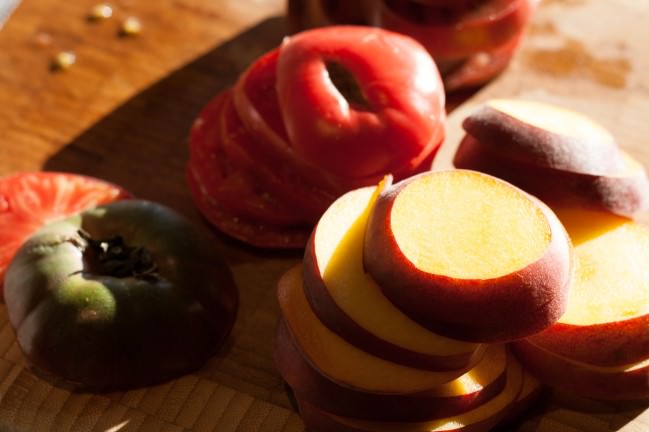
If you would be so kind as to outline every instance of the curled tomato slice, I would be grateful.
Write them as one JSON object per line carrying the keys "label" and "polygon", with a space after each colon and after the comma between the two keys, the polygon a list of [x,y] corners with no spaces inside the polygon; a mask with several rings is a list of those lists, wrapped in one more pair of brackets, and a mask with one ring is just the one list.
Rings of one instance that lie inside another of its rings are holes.
{"label": "curled tomato slice", "polygon": [[0,294],[6,269],[18,249],[28,237],[48,222],[68,216],[101,204],[133,197],[124,189],[105,181],[77,174],[53,172],[23,172],[0,178]]}

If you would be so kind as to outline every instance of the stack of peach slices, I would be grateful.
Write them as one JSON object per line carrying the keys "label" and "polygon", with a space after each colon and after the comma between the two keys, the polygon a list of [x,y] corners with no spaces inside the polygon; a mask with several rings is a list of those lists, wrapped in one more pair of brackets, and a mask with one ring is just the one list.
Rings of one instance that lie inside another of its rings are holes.
{"label": "stack of peach slices", "polygon": [[[422,173],[393,184],[389,175],[377,185],[353,190],[341,196],[324,213],[310,236],[302,264],[289,270],[277,284],[281,313],[275,343],[276,364],[294,394],[309,432],[379,431],[384,432],[487,431],[521,413],[539,395],[542,382],[586,397],[604,399],[649,399],[649,228],[627,217],[649,203],[649,183],[641,166],[623,153],[606,130],[577,113],[537,103],[493,100],[464,121],[467,132],[455,159],[457,169]],[[544,184],[551,185],[556,201],[541,193]],[[506,181],[497,176],[514,171]]]}
{"label": "stack of peach slices", "polygon": [[455,167],[478,170],[503,178],[541,198],[551,206],[567,230],[574,246],[575,274],[570,288],[566,311],[557,322],[545,330],[513,344],[514,351],[525,366],[544,382],[568,392],[595,399],[649,399],[649,228],[632,217],[649,208],[649,183],[644,168],[628,154],[621,150],[613,136],[601,126],[583,115],[557,107],[536,102],[513,100],[492,100],[463,121],[466,134],[455,156]]}

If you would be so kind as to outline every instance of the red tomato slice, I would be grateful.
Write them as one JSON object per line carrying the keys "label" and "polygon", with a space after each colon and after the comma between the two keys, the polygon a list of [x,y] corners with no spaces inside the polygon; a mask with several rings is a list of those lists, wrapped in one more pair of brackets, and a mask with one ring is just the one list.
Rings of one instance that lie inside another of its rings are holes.
{"label": "red tomato slice", "polygon": [[284,249],[299,249],[304,247],[310,234],[310,228],[299,227],[293,228],[283,228],[257,224],[240,218],[229,212],[210,196],[208,191],[201,186],[192,172],[188,170],[187,180],[195,205],[206,220],[224,234],[250,245],[263,248]]}
{"label": "red tomato slice", "polygon": [[305,220],[315,223],[330,204],[335,200],[336,196],[317,187],[302,177],[294,167],[280,162],[272,163],[256,155],[257,140],[250,134],[241,120],[234,105],[231,95],[228,95],[224,104],[219,126],[222,136],[222,144],[226,155],[254,177],[270,195],[293,209],[293,211],[304,216]]}
{"label": "red tomato slice", "polygon": [[[416,166],[434,150],[435,136],[442,125],[441,119],[444,103],[444,92],[438,71],[430,56],[420,44],[408,37],[381,29],[349,26],[333,26],[306,31],[286,39],[280,49],[277,73],[278,100],[286,130],[296,154],[313,166],[317,166],[342,178],[363,179],[399,171],[408,166]],[[338,85],[333,83],[337,76],[341,78]]]}
{"label": "red tomato slice", "polygon": [[523,35],[521,34],[502,47],[487,53],[479,53],[470,57],[452,70],[444,77],[445,88],[449,91],[453,91],[462,88],[468,88],[480,86],[493,78],[505,69],[523,40]]}
{"label": "red tomato slice", "polygon": [[380,12],[379,25],[384,28],[406,34],[421,42],[435,59],[445,61],[465,58],[478,52],[489,52],[508,43],[521,34],[531,17],[538,0],[490,0],[479,3],[475,8],[458,9],[459,13],[449,14],[447,9],[419,4],[412,1],[392,0],[383,0]]}
{"label": "red tomato slice", "polygon": [[[278,197],[296,196],[299,203],[293,201],[297,208],[316,209],[319,217],[323,209],[317,202],[331,201],[331,197],[339,195],[351,189],[377,183],[383,174],[366,177],[348,177],[336,175],[312,164],[308,163],[298,156],[289,142],[280,109],[276,86],[279,50],[275,49],[261,57],[242,74],[233,89],[233,102],[240,120],[252,138],[239,141],[252,159],[263,162],[262,166],[275,172],[273,176],[282,180],[279,185],[270,181],[267,185],[269,191]],[[394,173],[396,178],[412,175],[412,165],[402,168],[402,173]],[[260,164],[256,166],[260,177],[265,184],[269,179]],[[305,189],[311,189],[310,194],[315,197],[304,196]],[[293,186],[298,186],[303,192],[295,191]],[[439,127],[437,133],[443,133],[443,128]],[[432,141],[439,141],[437,137],[433,137]],[[290,190],[286,190],[286,186],[290,186]],[[301,182],[307,183],[300,187]]]}
{"label": "red tomato slice", "polygon": [[277,64],[279,49],[274,49],[256,60],[240,77],[234,87],[233,96],[236,108],[241,120],[248,130],[258,141],[258,150],[260,154],[273,159],[291,157],[290,147],[279,105],[276,88],[277,70]]}
{"label": "red tomato slice", "polygon": [[323,189],[339,194],[348,190],[349,180],[338,177],[300,159],[293,149],[285,129],[277,93],[277,69],[279,53],[279,49],[274,49],[257,60],[242,74],[234,87],[233,94],[234,105],[241,120],[249,132],[254,138],[248,151],[254,159],[265,161],[268,166],[278,167],[296,172],[309,182]]}
{"label": "red tomato slice", "polygon": [[31,234],[47,223],[105,203],[133,197],[130,193],[115,185],[101,180],[77,174],[50,172],[24,172],[0,178],[0,293],[6,269],[17,250]]}
{"label": "red tomato slice", "polygon": [[[234,215],[253,222],[275,226],[291,226],[309,224],[307,220],[290,208],[270,195],[252,176],[243,165],[237,165],[237,161],[228,156],[223,146],[221,120],[226,103],[230,94],[228,90],[216,96],[208,105],[199,116],[192,129],[190,139],[190,154],[189,169],[193,174],[195,181],[199,183],[219,205]],[[242,130],[234,133],[246,132]]]}

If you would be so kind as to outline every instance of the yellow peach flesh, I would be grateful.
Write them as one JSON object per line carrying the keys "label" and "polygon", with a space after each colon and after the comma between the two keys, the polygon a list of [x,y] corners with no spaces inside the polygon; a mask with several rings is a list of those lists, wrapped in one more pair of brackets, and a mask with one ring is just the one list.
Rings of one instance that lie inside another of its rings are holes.
{"label": "yellow peach flesh", "polygon": [[513,273],[538,260],[548,248],[552,238],[551,228],[541,208],[524,193],[508,184],[492,177],[471,171],[457,170],[422,177],[409,184],[396,196],[391,213],[391,229],[398,246],[407,259],[423,272],[460,279],[490,279]]}
{"label": "yellow peach flesh", "polygon": [[371,187],[353,191],[345,195],[335,202],[320,220],[315,232],[315,254],[321,275],[329,293],[335,302],[351,319],[378,337],[405,348],[421,353],[435,355],[449,355],[473,352],[479,345],[447,338],[433,333],[411,320],[391,303],[382,293],[380,288],[370,276],[364,272],[362,260],[364,235],[369,214],[378,192],[377,188]]}
{"label": "yellow peach flesh", "polygon": [[618,173],[614,173],[614,175],[623,176],[642,176],[646,175],[644,167],[635,159],[630,155],[624,151],[620,151],[625,168],[624,172]]}
{"label": "yellow peach flesh", "polygon": [[575,249],[576,274],[569,294],[567,310],[558,322],[576,325],[584,325],[620,321],[649,313],[649,228],[629,219],[602,212],[578,209],[558,209],[557,213],[572,239]]}
{"label": "yellow peach flesh", "polygon": [[507,361],[507,381],[504,390],[493,398],[474,409],[457,416],[425,422],[411,423],[404,422],[400,423],[382,423],[332,416],[337,422],[362,430],[380,432],[439,432],[452,430],[484,421],[505,410],[515,402],[523,384],[523,368],[511,355]]}
{"label": "yellow peach flesh", "polygon": [[322,324],[311,309],[302,287],[302,267],[295,267],[288,272],[278,286],[278,298],[283,317],[301,349],[305,354],[308,360],[317,370],[337,383],[370,392],[392,393],[415,392],[427,390],[448,383],[464,374],[466,370],[446,372],[432,372],[403,366],[381,359],[361,350],[350,344]]}

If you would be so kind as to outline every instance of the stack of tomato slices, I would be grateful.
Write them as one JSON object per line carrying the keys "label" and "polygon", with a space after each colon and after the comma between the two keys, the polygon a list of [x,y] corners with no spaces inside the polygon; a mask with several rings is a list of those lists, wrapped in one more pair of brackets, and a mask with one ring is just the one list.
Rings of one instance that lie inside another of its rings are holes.
{"label": "stack of tomato slices", "polygon": [[337,24],[360,23],[384,28],[411,36],[423,44],[435,60],[442,74],[447,92],[481,85],[493,78],[507,66],[520,44],[526,27],[539,0],[384,0],[373,2],[353,2],[338,0],[318,0],[314,1],[290,1],[288,7],[289,22],[292,30]]}
{"label": "stack of tomato slices", "polygon": [[[281,46],[262,56],[243,73],[234,86],[219,93],[206,105],[194,123],[190,135],[190,157],[187,170],[189,187],[196,205],[209,222],[223,233],[253,246],[271,248],[303,248],[313,226],[320,216],[337,197],[348,190],[375,183],[387,173],[400,179],[429,168],[433,158],[444,137],[444,90],[435,63],[423,47],[411,38],[384,30],[366,27],[340,26],[311,30],[285,39]],[[386,67],[398,63],[399,68]]]}
{"label": "stack of tomato slices", "polygon": [[421,42],[435,59],[444,76],[444,81],[447,91],[480,85],[493,78],[505,68],[521,42],[526,27],[539,0],[382,0],[379,14],[379,26],[409,35]]}

